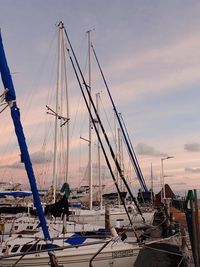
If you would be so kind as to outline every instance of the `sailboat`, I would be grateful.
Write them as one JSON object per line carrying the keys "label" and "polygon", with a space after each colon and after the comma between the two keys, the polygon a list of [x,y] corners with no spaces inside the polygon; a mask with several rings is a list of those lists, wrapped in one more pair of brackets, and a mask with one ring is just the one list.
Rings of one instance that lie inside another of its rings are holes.
{"label": "sailboat", "polygon": [[[121,266],[132,267],[140,250],[139,246],[132,245],[118,240],[118,237],[107,239],[89,238],[76,234],[66,234],[65,237],[61,236],[55,237],[53,241],[53,248],[56,255],[58,266],[69,267],[69,266],[82,267],[94,266],[95,267],[101,267],[114,266],[119,267]],[[47,267],[49,266],[48,249],[44,241],[37,235],[28,236],[22,235],[24,236],[14,236],[8,239],[3,245],[2,253],[0,257],[0,266],[13,266],[17,264],[17,266],[31,266],[35,267],[40,266]]]}
{"label": "sailboat", "polygon": [[[19,110],[16,104],[16,97],[12,81],[5,54],[1,34],[0,36],[0,70],[5,89],[5,100],[11,108],[11,113],[13,120],[21,151],[21,156],[27,171],[35,204],[39,218],[39,225],[34,229],[29,229],[31,231],[14,234],[1,243],[0,266],[30,266],[34,267],[43,266],[49,266],[56,267],[60,266],[65,267],[69,266],[82,267],[90,265],[99,267],[114,266],[119,267],[123,265],[127,267],[131,267],[136,258],[140,248],[137,243],[135,244],[130,244],[123,242],[113,229],[113,235],[95,236],[95,238],[85,236],[75,233],[61,233],[56,230],[50,230],[45,219],[37,188],[36,182],[25,140],[25,138],[19,116]],[[63,24],[59,24],[60,29],[63,29]]]}

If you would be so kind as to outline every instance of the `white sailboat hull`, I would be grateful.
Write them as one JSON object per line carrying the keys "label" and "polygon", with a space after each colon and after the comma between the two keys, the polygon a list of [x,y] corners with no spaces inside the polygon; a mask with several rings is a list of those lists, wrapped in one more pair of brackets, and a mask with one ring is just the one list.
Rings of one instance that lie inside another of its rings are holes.
{"label": "white sailboat hull", "polygon": [[[117,243],[114,243],[105,248],[94,260],[92,263],[94,267],[111,267],[109,266],[116,267],[132,267],[136,259],[139,252],[139,247],[135,245],[127,244],[121,242],[121,244]],[[88,267],[91,259],[94,255],[102,246],[102,243],[97,245],[91,245],[84,247],[72,248],[60,251],[56,251],[56,255],[59,267],[67,267],[71,266],[76,267]],[[23,267],[27,266],[36,267],[42,266],[45,267],[49,267],[49,258],[47,252],[43,253],[39,253],[35,254],[27,255],[18,262],[17,267]],[[5,267],[12,266],[16,262],[19,257],[12,257],[14,258],[0,259],[0,267]]]}

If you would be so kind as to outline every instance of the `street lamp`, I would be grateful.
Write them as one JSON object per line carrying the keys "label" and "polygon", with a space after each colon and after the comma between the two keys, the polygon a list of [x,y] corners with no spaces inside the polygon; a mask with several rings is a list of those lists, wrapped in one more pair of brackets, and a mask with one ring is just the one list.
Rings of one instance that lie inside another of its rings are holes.
{"label": "street lamp", "polygon": [[161,158],[161,171],[163,186],[163,198],[165,201],[166,197],[165,186],[164,177],[163,162],[165,160],[170,159],[175,157],[172,156],[166,156],[168,157]]}

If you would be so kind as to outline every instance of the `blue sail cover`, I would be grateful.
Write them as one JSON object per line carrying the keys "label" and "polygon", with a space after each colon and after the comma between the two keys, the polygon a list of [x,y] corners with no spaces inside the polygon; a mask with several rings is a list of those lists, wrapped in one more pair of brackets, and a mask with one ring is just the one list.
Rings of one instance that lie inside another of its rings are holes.
{"label": "blue sail cover", "polygon": [[40,220],[45,240],[51,240],[50,236],[44,215],[36,183],[35,176],[33,170],[32,165],[27,147],[22,125],[20,119],[20,112],[15,100],[16,100],[16,98],[15,91],[10,72],[7,62],[2,41],[1,32],[0,34],[0,69],[3,85],[4,83],[4,88],[9,90],[6,94],[6,100],[8,103],[10,107],[11,111],[11,116],[13,120],[14,125],[16,134],[18,141],[21,153],[22,161],[24,163],[26,171],[28,176],[31,189],[31,190],[33,194],[34,204],[37,210],[38,216]]}
{"label": "blue sail cover", "polygon": [[78,245],[82,244],[86,241],[86,237],[79,235],[81,234],[76,234],[76,233],[74,234],[69,238],[63,241],[66,243],[69,243],[71,245]]}
{"label": "blue sail cover", "polygon": [[4,85],[5,89],[7,89],[9,90],[7,94],[6,95],[6,100],[7,102],[15,100],[16,98],[15,92],[13,84],[12,79],[9,68],[8,67],[3,46],[1,34],[0,32],[0,69],[2,81]]}

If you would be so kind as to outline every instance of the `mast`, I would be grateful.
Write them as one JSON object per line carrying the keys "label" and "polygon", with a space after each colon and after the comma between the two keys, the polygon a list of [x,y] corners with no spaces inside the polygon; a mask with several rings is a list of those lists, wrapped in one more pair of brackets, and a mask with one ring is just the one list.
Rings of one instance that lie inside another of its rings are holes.
{"label": "mast", "polygon": [[[122,141],[121,130],[122,129],[118,128],[118,141],[119,157],[119,163],[123,174],[124,176],[124,172],[123,157],[123,150]],[[123,187],[122,180],[120,180],[120,187],[121,191],[123,191]]]}
{"label": "mast", "polygon": [[[121,145],[120,138],[121,140],[120,132],[120,128],[117,128],[117,140],[118,148],[117,146],[118,152],[118,159],[119,163],[122,173],[123,173],[121,162]],[[123,180],[119,179],[119,174],[118,177],[118,183],[120,190],[121,192],[122,190],[122,181]],[[120,208],[120,199],[118,194],[118,205]]]}
{"label": "mast", "polygon": [[[121,163],[123,174],[125,173],[124,159],[123,144],[123,138],[122,140],[121,130],[120,132],[120,136],[121,136],[120,140],[121,154]],[[124,191],[125,190],[124,185],[122,182],[122,191]]]}
{"label": "mast", "polygon": [[[102,208],[102,186],[101,171],[101,166],[100,151],[100,144],[99,139],[97,139],[98,159],[98,172],[99,188],[99,197],[100,207],[100,211]],[[96,105],[98,116],[99,114],[99,103],[100,93],[97,93],[96,96]],[[97,130],[99,134],[99,122],[97,122]]]}
{"label": "mast", "polygon": [[[52,244],[51,239],[48,228],[43,211],[38,191],[35,177],[27,145],[20,118],[20,111],[17,105],[16,100],[16,96],[14,87],[12,79],[9,68],[7,62],[2,41],[1,32],[0,34],[0,70],[3,84],[6,91],[5,96],[5,100],[8,104],[10,108],[12,118],[17,138],[21,153],[21,162],[23,162],[25,166],[31,189],[33,196],[34,204],[37,210],[38,215],[42,229],[44,237],[50,248]],[[56,260],[55,256],[53,252],[49,252],[50,262],[51,260],[51,266],[58,266]]]}
{"label": "mast", "polygon": [[[93,185],[92,168],[92,123],[90,115],[89,116],[89,169],[88,167],[89,173],[89,209],[92,210],[93,204]],[[88,32],[87,30],[88,38],[88,85],[90,97],[91,95],[91,30],[89,30]],[[89,108],[91,111],[91,102],[89,98]]]}
{"label": "mast", "polygon": [[[114,138],[115,150],[115,154],[117,160],[118,158],[118,145],[117,130],[116,117],[115,113],[113,113],[114,117],[113,115],[114,119]],[[116,164],[115,167],[115,174],[118,186],[119,186],[119,183],[120,177]],[[118,206],[120,206],[120,196],[118,193]]]}
{"label": "mast", "polygon": [[[58,176],[61,177],[63,172],[64,176],[64,180],[66,183],[68,179],[69,155],[69,123],[68,125],[69,117],[69,112],[68,89],[67,79],[66,56],[66,50],[64,38],[64,29],[63,22],[59,22],[58,27],[59,28],[58,33],[57,61],[57,68],[56,93],[56,97],[55,111],[48,106],[46,106],[48,110],[47,113],[48,114],[55,116],[54,132],[54,136],[53,171],[52,183],[53,187],[53,198],[54,204],[56,199],[56,191],[58,184]],[[64,107],[63,102],[64,98],[66,102],[66,117],[63,116],[64,111]],[[66,124],[66,141],[64,138],[64,131],[62,127]],[[58,159],[58,142],[59,143],[59,147],[60,155]],[[58,125],[58,120],[61,122]],[[59,166],[57,165],[59,161]]]}
{"label": "mast", "polygon": [[[69,105],[68,88],[67,72],[66,55],[66,49],[64,39],[64,26],[62,22],[62,32],[61,30],[62,37],[61,35],[62,41],[61,43],[62,47],[62,54],[64,69],[64,76],[65,88],[66,106],[66,118],[69,118]],[[66,136],[67,134],[66,143],[66,153],[65,164],[66,164],[65,171],[66,169],[65,178],[65,182],[69,181],[68,180],[69,166],[69,123],[67,123],[66,128]]]}
{"label": "mast", "polygon": [[61,35],[61,24],[59,24],[58,41],[58,45],[57,56],[58,54],[57,61],[57,73],[56,92],[56,102],[55,111],[56,117],[55,115],[54,133],[54,141],[53,166],[53,201],[55,204],[56,198],[57,178],[57,152],[58,134],[58,117],[57,115],[59,111],[58,99],[59,97],[60,78],[60,59],[61,41],[60,43]]}

